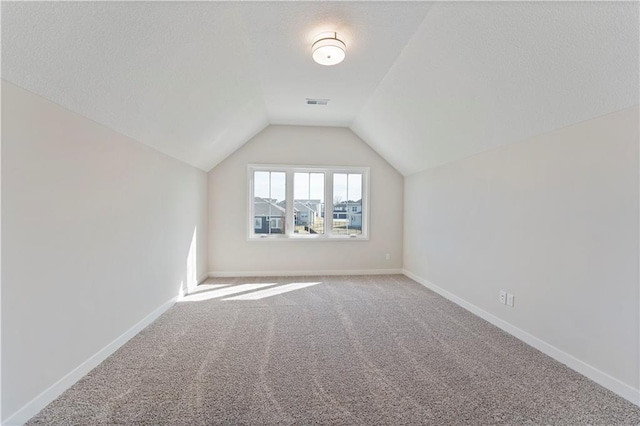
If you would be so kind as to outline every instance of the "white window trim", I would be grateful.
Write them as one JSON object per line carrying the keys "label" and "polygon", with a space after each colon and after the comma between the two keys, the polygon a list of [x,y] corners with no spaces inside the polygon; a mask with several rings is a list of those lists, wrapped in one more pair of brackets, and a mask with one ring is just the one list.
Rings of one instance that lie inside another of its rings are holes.
{"label": "white window trim", "polygon": [[[254,164],[250,163],[247,167],[247,212],[246,221],[247,225],[247,241],[369,241],[370,186],[369,176],[371,167],[320,166],[279,165],[275,164]],[[286,172],[286,203],[285,234],[254,234],[253,196],[254,192],[253,187],[254,171]],[[325,173],[324,234],[293,234],[295,228],[293,208],[294,204],[293,191],[294,176],[296,172],[307,173]],[[333,227],[333,177],[334,173],[362,173],[362,198],[363,202],[362,235],[332,235],[331,231]]]}

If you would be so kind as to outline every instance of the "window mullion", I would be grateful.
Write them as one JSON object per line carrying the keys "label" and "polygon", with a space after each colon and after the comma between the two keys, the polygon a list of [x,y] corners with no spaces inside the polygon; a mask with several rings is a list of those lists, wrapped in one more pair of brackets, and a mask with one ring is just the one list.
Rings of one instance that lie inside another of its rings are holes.
{"label": "window mullion", "polygon": [[255,236],[255,224],[251,226],[251,222],[254,221],[254,208],[255,210],[254,203],[255,191],[254,174],[255,172],[253,168],[249,167],[247,171],[249,188],[248,189],[249,198],[248,209],[249,220],[248,229],[248,236]]}
{"label": "window mullion", "polygon": [[273,172],[269,170],[269,199],[268,214],[267,218],[268,230],[268,235],[271,236],[272,234],[271,230],[272,216],[272,208],[271,204],[273,184]]}
{"label": "window mullion", "polygon": [[362,178],[362,196],[361,211],[362,209],[361,217],[363,236],[368,239],[369,236],[369,219],[370,197],[369,189],[370,181],[370,173],[368,169],[367,169]]}
{"label": "window mullion", "polygon": [[294,191],[293,187],[294,183],[294,172],[291,170],[286,170],[286,198],[285,235],[290,236],[294,235],[295,224],[294,221],[294,199],[293,201]]}
{"label": "window mullion", "polygon": [[325,233],[327,237],[331,237],[333,234],[333,213],[334,209],[333,202],[333,171],[327,170],[325,174],[325,211],[324,216]]}

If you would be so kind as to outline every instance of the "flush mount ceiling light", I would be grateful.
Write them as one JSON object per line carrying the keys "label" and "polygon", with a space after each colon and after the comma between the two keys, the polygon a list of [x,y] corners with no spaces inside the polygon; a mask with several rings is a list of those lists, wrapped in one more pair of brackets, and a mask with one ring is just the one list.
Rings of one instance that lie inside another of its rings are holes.
{"label": "flush mount ceiling light", "polygon": [[312,45],[312,56],[315,62],[322,65],[329,66],[335,65],[343,61],[346,55],[346,46],[344,42],[338,38],[337,32],[321,33],[316,37],[316,41]]}

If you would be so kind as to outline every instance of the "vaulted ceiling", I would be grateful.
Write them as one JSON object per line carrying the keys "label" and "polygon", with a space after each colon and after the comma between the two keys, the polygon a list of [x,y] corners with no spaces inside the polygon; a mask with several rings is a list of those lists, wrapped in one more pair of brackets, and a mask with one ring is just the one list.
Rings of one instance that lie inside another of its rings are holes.
{"label": "vaulted ceiling", "polygon": [[[405,175],[634,105],[639,104],[639,2],[322,2],[2,2],[2,78],[178,159],[208,171],[269,124],[347,126]],[[347,45],[346,61],[331,68],[313,63],[310,48],[315,35],[331,29],[342,33]],[[306,105],[305,98],[330,98],[328,106]]]}

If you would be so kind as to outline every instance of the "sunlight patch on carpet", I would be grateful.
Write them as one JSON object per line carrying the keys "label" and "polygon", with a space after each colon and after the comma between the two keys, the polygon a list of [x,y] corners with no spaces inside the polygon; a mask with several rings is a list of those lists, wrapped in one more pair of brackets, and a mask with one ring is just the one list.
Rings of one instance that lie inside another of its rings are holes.
{"label": "sunlight patch on carpet", "polygon": [[253,292],[228,298],[223,299],[224,301],[237,300],[257,300],[276,295],[281,294],[316,285],[322,282],[308,282],[306,283],[293,283],[280,286],[268,289]]}
{"label": "sunlight patch on carpet", "polygon": [[242,284],[209,291],[203,291],[185,296],[182,300],[182,302],[195,302],[208,300],[245,292],[271,286],[277,285],[279,283],[256,283],[254,284]]}

